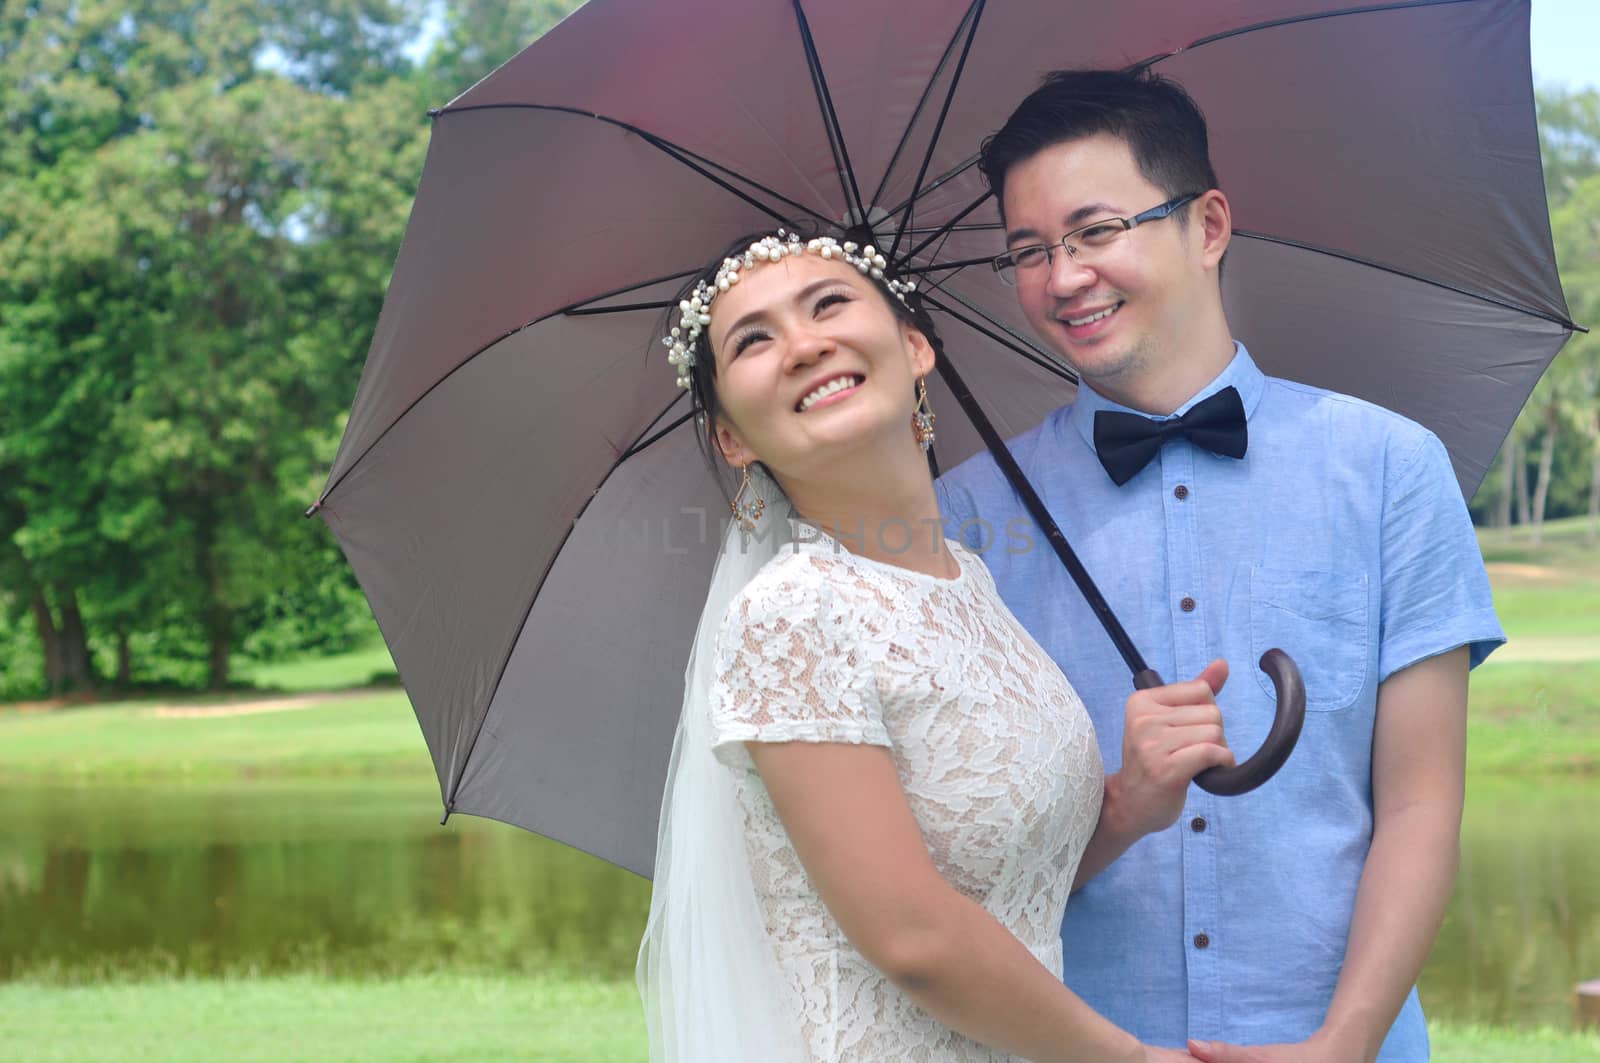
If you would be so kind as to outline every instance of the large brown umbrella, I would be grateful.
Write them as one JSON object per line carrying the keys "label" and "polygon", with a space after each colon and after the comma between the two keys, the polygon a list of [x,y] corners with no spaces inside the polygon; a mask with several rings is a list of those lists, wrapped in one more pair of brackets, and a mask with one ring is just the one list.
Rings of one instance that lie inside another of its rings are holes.
{"label": "large brown umbrella", "polygon": [[[985,266],[937,267],[998,252],[997,217],[973,165],[977,144],[1051,68],[1147,63],[1184,83],[1211,119],[1213,155],[1238,226],[1223,285],[1231,323],[1268,372],[1370,398],[1425,423],[1448,445],[1464,492],[1471,494],[1535,382],[1572,329],[1557,280],[1543,195],[1528,62],[1528,0],[1219,0],[1023,1],[595,0],[437,114],[423,179],[343,441],[318,504],[357,573],[398,667],[437,767],[446,810],[501,818],[646,873],[687,655],[714,555],[724,495],[703,461],[658,339],[664,299],[738,234],[785,223],[871,225],[881,246],[925,275],[949,352],[1005,436],[1024,431],[1073,395],[1073,374],[1033,344],[1011,294]],[[983,444],[940,389],[939,459],[949,467]]]}

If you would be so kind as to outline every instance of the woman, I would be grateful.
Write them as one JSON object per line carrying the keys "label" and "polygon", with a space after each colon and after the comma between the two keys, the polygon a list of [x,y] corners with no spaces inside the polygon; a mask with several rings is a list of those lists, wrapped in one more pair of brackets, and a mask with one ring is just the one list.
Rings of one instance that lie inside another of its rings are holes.
{"label": "woman", "polygon": [[[981,560],[944,536],[924,451],[933,434],[923,378],[934,368],[936,338],[911,284],[883,276],[886,262],[875,250],[827,238],[805,241],[779,230],[710,267],[686,294],[665,345],[718,453],[743,477],[697,639],[663,812],[652,909],[638,968],[655,1060],[1175,1060],[1187,1054],[1145,1046],[1101,1018],[1061,984],[1059,923],[1102,804],[1103,769],[1089,720],[1065,678],[1001,603]],[[1198,768],[1230,762],[1216,717]],[[1171,687],[1209,704],[1198,682]]]}

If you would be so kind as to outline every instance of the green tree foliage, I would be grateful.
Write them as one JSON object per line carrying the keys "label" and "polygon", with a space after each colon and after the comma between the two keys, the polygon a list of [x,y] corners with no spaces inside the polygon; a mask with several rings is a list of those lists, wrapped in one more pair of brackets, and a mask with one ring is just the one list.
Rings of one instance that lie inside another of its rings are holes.
{"label": "green tree foliage", "polygon": [[[401,47],[416,35],[415,12],[383,0],[311,6],[288,0],[120,4],[41,0],[5,6],[0,51],[7,73],[0,90],[0,376],[0,609],[12,624],[34,624],[49,689],[143,679],[133,650],[201,659],[210,685],[227,683],[230,655],[243,639],[276,650],[341,638],[358,598],[332,543],[299,515],[331,457],[420,169],[426,123]],[[287,601],[307,618],[288,639],[259,639],[264,623],[285,617]],[[111,651],[110,676],[97,675],[91,644]]]}
{"label": "green tree foliage", "polygon": [[[225,683],[236,651],[259,658],[344,645],[371,624],[349,571],[323,527],[300,517],[332,459],[415,192],[427,143],[427,110],[465,90],[576,7],[574,0],[322,0],[0,0],[0,322],[0,698],[115,683]],[[433,41],[426,56],[407,53],[420,39]]]}

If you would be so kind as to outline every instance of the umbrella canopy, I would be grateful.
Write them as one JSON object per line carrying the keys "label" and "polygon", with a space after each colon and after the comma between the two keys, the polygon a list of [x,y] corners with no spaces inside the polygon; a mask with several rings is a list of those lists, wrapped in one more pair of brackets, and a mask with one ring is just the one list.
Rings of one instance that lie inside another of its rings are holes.
{"label": "umbrella canopy", "polygon": [[[1075,376],[1032,340],[1013,296],[986,265],[939,268],[999,252],[998,215],[975,168],[977,146],[1050,69],[1148,64],[1185,84],[1210,119],[1213,159],[1237,226],[1223,282],[1230,323],[1265,371],[1376,400],[1429,426],[1447,443],[1464,493],[1472,493],[1536,380],[1572,330],[1553,263],[1528,68],[1528,0],[1415,0],[1396,2],[1284,0],[922,1],[909,7],[880,0],[594,0],[437,114],[422,181],[343,441],[317,506],[353,565],[392,653],[438,770],[445,809],[507,820],[647,874],[686,660],[726,511],[659,343],[664,301],[739,234],[783,225],[868,224],[903,268],[920,271],[949,353],[1004,435],[1023,432],[1073,395]],[[982,446],[946,392],[934,387],[941,461],[947,468]]]}

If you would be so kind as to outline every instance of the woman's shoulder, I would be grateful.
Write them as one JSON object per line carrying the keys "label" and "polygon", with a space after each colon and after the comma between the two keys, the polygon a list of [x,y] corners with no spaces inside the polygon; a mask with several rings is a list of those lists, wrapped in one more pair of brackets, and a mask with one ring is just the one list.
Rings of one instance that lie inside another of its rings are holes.
{"label": "woman's shoulder", "polygon": [[769,623],[782,619],[790,623],[819,623],[840,604],[835,584],[839,576],[837,560],[809,550],[785,547],[779,554],[765,563],[730,602],[725,624],[757,625]]}

